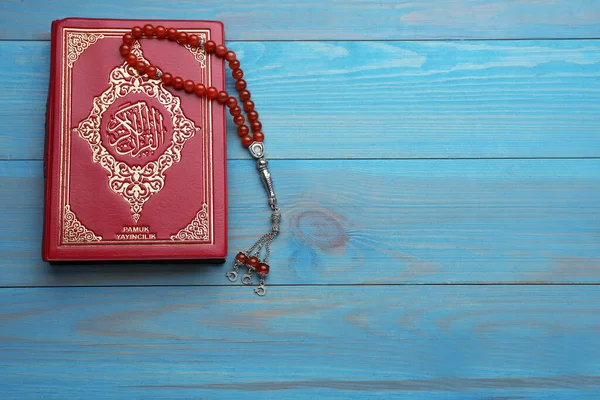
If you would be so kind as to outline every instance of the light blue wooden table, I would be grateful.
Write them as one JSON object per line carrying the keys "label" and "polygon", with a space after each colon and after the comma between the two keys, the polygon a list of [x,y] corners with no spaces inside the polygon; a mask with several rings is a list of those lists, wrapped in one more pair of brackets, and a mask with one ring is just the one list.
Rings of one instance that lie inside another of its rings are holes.
{"label": "light blue wooden table", "polygon": [[[3,0],[0,11],[0,399],[424,399],[461,400],[600,399],[600,1],[593,0],[334,1],[304,2],[280,1],[78,1]],[[160,264],[52,267],[39,259],[42,218],[44,112],[48,81],[50,20],[71,16],[126,18],[217,19],[225,22],[227,43],[240,57],[267,133],[269,155],[284,216],[282,237],[275,244],[268,297],[254,297],[246,286],[228,285],[224,275],[237,248],[246,247],[268,217],[259,180],[249,173],[253,164],[239,146],[230,123],[229,152],[230,254],[226,265],[205,266]]]}

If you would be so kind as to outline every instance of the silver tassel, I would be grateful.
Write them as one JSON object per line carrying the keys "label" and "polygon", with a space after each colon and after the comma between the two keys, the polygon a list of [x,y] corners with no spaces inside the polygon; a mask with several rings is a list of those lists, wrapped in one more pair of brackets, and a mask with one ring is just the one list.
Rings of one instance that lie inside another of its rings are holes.
{"label": "silver tassel", "polygon": [[[229,280],[233,282],[237,280],[240,266],[246,266],[249,270],[242,276],[241,280],[244,285],[252,285],[252,277],[255,270],[260,278],[259,285],[253,290],[257,295],[263,297],[267,292],[265,281],[269,268],[267,263],[270,255],[270,246],[280,231],[281,212],[277,205],[277,200],[274,189],[271,175],[268,169],[268,162],[264,157],[264,146],[262,142],[254,142],[249,146],[249,150],[253,157],[257,159],[257,167],[260,178],[267,193],[269,206],[272,210],[271,218],[272,222],[271,230],[258,239],[254,244],[243,253],[242,261],[246,260],[245,264],[236,258],[232,271],[228,272],[226,275]],[[250,266],[247,261],[250,257],[256,257],[260,260],[260,254],[265,248],[265,255],[261,264],[267,264],[267,270],[262,272],[260,263],[257,267]]]}

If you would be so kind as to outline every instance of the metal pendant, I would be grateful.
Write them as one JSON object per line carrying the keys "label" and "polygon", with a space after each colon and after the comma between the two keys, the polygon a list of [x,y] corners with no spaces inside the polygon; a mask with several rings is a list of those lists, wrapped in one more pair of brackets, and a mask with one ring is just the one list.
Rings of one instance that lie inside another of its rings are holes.
{"label": "metal pendant", "polygon": [[261,279],[260,284],[259,286],[254,289],[254,293],[255,293],[259,296],[265,296],[267,292],[264,279]]}
{"label": "metal pendant", "polygon": [[244,285],[252,285],[252,277],[253,271],[250,269],[249,268],[247,273],[243,275],[241,280]]}
{"label": "metal pendant", "polygon": [[232,271],[226,273],[226,277],[227,277],[229,281],[233,282],[237,281],[238,277],[239,266],[241,265],[239,261],[236,260],[233,267]]}
{"label": "metal pendant", "polygon": [[227,278],[232,282],[238,281],[237,280],[238,276],[238,272],[236,271],[231,271],[226,273]]}
{"label": "metal pendant", "polygon": [[259,174],[260,178],[267,193],[268,201],[269,205],[273,210],[277,204],[277,200],[276,195],[274,190],[273,181],[270,172],[268,168],[268,162],[265,158],[261,158],[257,160],[257,167]]}

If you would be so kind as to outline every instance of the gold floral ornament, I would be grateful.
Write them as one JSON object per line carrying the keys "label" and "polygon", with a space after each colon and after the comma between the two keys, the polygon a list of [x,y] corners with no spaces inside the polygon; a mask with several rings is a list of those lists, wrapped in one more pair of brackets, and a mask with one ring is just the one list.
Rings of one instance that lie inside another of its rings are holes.
{"label": "gold floral ornament", "polygon": [[[199,64],[201,68],[206,68],[206,53],[203,46],[194,47],[188,44],[184,45],[184,46],[194,57]],[[199,33],[196,35],[200,37],[201,42],[205,42],[207,39],[207,35],[204,33]]]}
{"label": "gold floral ornament", "polygon": [[81,33],[67,32],[67,63],[68,67],[72,68],[74,63],[78,60],[79,56],[91,45],[95,43],[100,39],[104,38],[104,34],[86,33]]}
{"label": "gold floral ornament", "polygon": [[92,231],[86,228],[77,218],[74,212],[71,212],[70,205],[66,205],[63,220],[63,242],[93,242],[102,240],[102,236],[98,236]]}
{"label": "gold floral ornament", "polygon": [[[101,95],[94,98],[91,111],[88,117],[80,122],[73,131],[87,141],[92,151],[92,161],[101,165],[108,171],[108,183],[111,190],[120,195],[129,203],[133,219],[137,224],[145,202],[149,200],[151,196],[161,191],[165,184],[165,171],[173,165],[181,160],[181,152],[186,141],[201,132],[201,128],[195,126],[193,121],[185,116],[180,105],[180,98],[172,94],[164,88],[160,80],[151,80],[141,76],[125,62],[120,66],[116,67],[111,71],[109,86]],[[133,93],[142,94],[155,99],[164,106],[171,116],[173,127],[173,133],[170,145],[157,159],[142,165],[130,165],[122,161],[117,160],[103,145],[101,135],[101,123],[104,112],[118,99]],[[142,58],[141,48],[137,42],[132,46],[131,52],[136,55],[138,59]]]}
{"label": "gold floral ornament", "polygon": [[176,235],[172,235],[170,238],[175,241],[176,240],[184,241],[191,240],[197,241],[201,240],[206,242],[209,238],[208,213],[208,204],[203,204],[202,208],[198,212],[193,220],[185,228],[180,230]]}

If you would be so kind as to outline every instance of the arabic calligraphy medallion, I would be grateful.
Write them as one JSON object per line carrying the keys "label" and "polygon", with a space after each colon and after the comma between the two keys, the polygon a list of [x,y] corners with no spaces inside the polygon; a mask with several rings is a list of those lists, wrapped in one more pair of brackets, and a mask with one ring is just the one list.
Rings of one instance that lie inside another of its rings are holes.
{"label": "arabic calligraphy medallion", "polygon": [[164,143],[167,130],[162,113],[155,107],[149,106],[145,101],[139,101],[133,104],[129,102],[124,104],[112,115],[107,127],[107,135],[109,144],[114,148],[117,154],[122,155],[128,155],[141,159],[154,154],[159,147]]}

